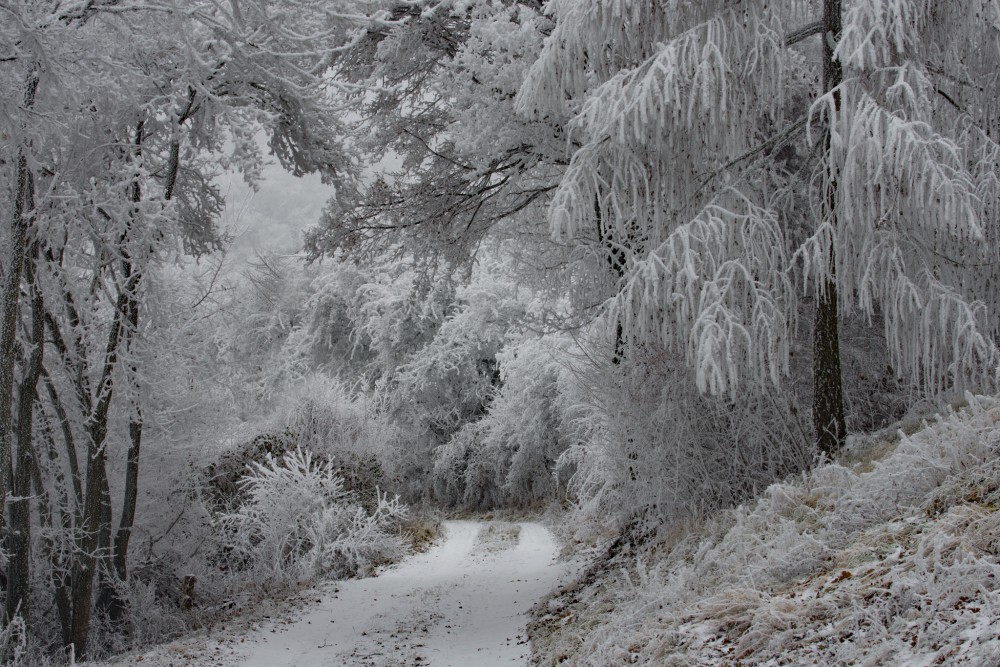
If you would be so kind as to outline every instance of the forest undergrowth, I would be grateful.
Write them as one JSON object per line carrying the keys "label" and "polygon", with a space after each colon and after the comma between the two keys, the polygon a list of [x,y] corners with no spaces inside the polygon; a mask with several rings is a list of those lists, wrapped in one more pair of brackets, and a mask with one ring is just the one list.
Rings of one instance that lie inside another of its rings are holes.
{"label": "forest undergrowth", "polygon": [[868,436],[854,437],[840,457],[766,488],[760,496],[738,506],[673,526],[645,532],[637,522],[608,544],[579,578],[536,605],[530,630],[535,664],[542,665],[854,665],[920,664],[975,665],[997,664],[1000,654],[1000,400],[969,395],[965,406],[919,424],[898,424]]}

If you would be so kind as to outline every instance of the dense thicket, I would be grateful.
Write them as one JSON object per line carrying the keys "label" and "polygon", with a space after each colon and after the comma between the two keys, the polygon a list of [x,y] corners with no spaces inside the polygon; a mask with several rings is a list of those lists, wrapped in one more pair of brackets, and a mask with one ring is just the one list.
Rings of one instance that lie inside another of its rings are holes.
{"label": "dense thicket", "polygon": [[134,528],[142,444],[149,420],[160,418],[155,381],[170,350],[161,348],[163,331],[150,320],[159,312],[158,266],[183,256],[208,254],[222,245],[216,223],[223,201],[212,175],[224,166],[239,168],[251,182],[260,176],[261,156],[252,133],[265,127],[272,152],[292,171],[316,171],[351,181],[341,128],[322,92],[322,65],[330,49],[348,39],[348,21],[312,3],[292,3],[244,2],[224,8],[213,3],[133,3],[125,2],[13,2],[0,5],[0,80],[5,91],[0,107],[3,232],[3,290],[0,332],[0,491],[4,509],[5,623],[21,618],[32,628],[46,628],[45,641],[85,657],[95,616],[117,626],[125,621],[130,543]]}

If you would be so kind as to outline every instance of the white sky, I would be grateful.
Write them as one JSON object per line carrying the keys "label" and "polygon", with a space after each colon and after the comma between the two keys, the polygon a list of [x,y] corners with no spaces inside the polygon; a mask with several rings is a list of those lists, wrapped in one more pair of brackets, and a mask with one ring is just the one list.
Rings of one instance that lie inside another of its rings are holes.
{"label": "white sky", "polygon": [[274,163],[264,169],[264,177],[256,194],[246,185],[239,174],[228,174],[220,180],[227,202],[227,207],[223,214],[223,223],[236,237],[230,249],[233,254],[239,256],[250,256],[255,250],[293,252],[298,250],[302,241],[302,231],[316,223],[327,201],[333,195],[333,188],[322,184],[318,175],[310,175],[300,178],[293,176]]}

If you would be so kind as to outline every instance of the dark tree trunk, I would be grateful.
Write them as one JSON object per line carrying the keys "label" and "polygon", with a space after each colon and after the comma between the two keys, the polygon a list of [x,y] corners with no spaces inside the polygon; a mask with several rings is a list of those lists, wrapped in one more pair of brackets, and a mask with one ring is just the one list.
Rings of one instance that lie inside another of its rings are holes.
{"label": "dark tree trunk", "polygon": [[[122,597],[116,584],[127,580],[128,551],[138,495],[138,482],[143,424],[143,417],[140,399],[140,386],[137,366],[130,360],[127,366],[127,374],[132,394],[129,433],[130,444],[127,456],[125,485],[119,524],[111,550],[110,564],[105,570],[99,601],[99,606],[116,625],[125,619],[126,601]],[[139,301],[138,292],[143,276],[127,253],[123,253],[121,264],[122,274],[126,284],[124,289],[125,307],[122,343],[127,354],[133,352],[133,343],[138,332],[139,320]],[[173,194],[179,162],[179,144],[175,141],[171,146],[167,172],[165,199],[169,200]],[[141,156],[144,128],[144,123],[140,122],[137,127],[134,148],[136,157]],[[137,208],[142,200],[142,189],[136,181],[132,186],[131,197]],[[108,529],[111,529],[110,496],[108,502]]]}
{"label": "dark tree trunk", "polygon": [[846,438],[846,429],[839,344],[837,295],[835,283],[831,280],[826,283],[826,294],[820,297],[817,306],[814,334],[814,398],[813,413],[818,449],[830,457],[841,448]]}
{"label": "dark tree trunk", "polygon": [[[113,573],[117,580],[122,582],[126,581],[128,576],[127,567],[128,551],[135,515],[138,492],[138,480],[142,433],[142,418],[141,407],[137,400],[133,408],[137,414],[129,423],[130,445],[128,454],[122,511],[113,547]],[[124,620],[127,605],[113,586],[108,586],[105,603],[108,615],[112,623],[119,624]]]}
{"label": "dark tree trunk", "polygon": [[[71,584],[68,563],[53,530],[54,524],[54,513],[48,492],[43,483],[39,461],[39,454],[35,450],[33,459],[32,476],[35,496],[37,500],[39,520],[47,535],[43,541],[43,548],[48,558],[57,614],[60,626],[62,646],[69,646],[72,621],[71,598]],[[41,430],[48,448],[48,459],[53,465],[56,491],[59,495],[60,513],[60,527],[64,535],[70,535],[73,527],[72,512],[72,504],[69,496],[68,485],[59,462],[59,457],[51,423],[44,411],[40,409],[39,414],[43,426]]]}
{"label": "dark tree trunk", "polygon": [[[814,332],[814,386],[813,419],[819,451],[832,456],[843,446],[846,438],[846,421],[845,417],[839,341],[838,300],[834,249],[831,252],[831,264],[828,268],[829,276],[822,286],[816,309]],[[842,11],[841,0],[824,0],[823,29],[823,87],[826,92],[832,91],[841,84],[843,77],[841,64],[834,59],[833,51],[840,36],[842,24]],[[837,175],[831,154],[830,135],[828,131],[826,143],[827,192],[825,198],[825,214],[836,228],[837,202]],[[839,110],[840,102],[839,92],[834,92],[834,104]]]}
{"label": "dark tree trunk", "polygon": [[[129,431],[130,445],[127,456],[125,484],[119,525],[114,539],[111,575],[123,582],[127,580],[128,551],[133,527],[138,496],[141,447],[144,423],[140,394],[141,387],[138,376],[138,369],[130,362],[128,372],[133,397]],[[138,291],[142,277],[126,255],[122,263],[122,270],[129,287],[126,291],[127,303],[126,325],[123,332],[125,349],[130,352],[139,327],[139,306]],[[126,608],[125,602],[117,592],[112,581],[107,581],[103,587],[100,606],[107,612],[112,622],[117,623],[123,621]],[[175,141],[171,144],[166,173],[164,201],[171,200],[176,186],[180,156],[180,143]],[[186,107],[180,115],[180,123],[185,122],[193,107],[196,93],[190,88]],[[141,150],[143,127],[140,122],[136,137],[136,149],[137,155]],[[134,203],[138,204],[141,200],[141,188],[135,183],[132,193]]]}
{"label": "dark tree trunk", "polygon": [[[626,271],[627,256],[624,248],[616,244],[610,231],[605,228],[604,217],[599,201],[595,196],[594,208],[597,225],[598,238],[607,254],[607,260],[609,269],[616,282],[616,288],[620,290]],[[621,318],[615,324],[615,339],[612,363],[617,366],[624,361],[625,357],[624,333]]]}
{"label": "dark tree trunk", "polygon": [[[107,409],[92,418],[88,430],[90,440],[88,444],[85,495],[81,531],[82,535],[77,544],[77,552],[74,564],[72,595],[72,621],[70,640],[74,656],[78,659],[85,659],[87,655],[87,646],[93,603],[95,574],[100,558],[100,548],[102,536],[108,534],[102,523],[106,516],[105,507],[107,483],[105,442],[107,433]],[[110,403],[111,387],[106,388],[106,402]],[[96,406],[100,410],[105,402],[103,397]],[[114,327],[120,326],[116,321]]]}
{"label": "dark tree trunk", "polygon": [[108,337],[101,377],[87,423],[88,443],[85,492],[82,513],[81,537],[78,541],[73,576],[72,628],[70,635],[73,654],[78,659],[86,658],[88,637],[93,606],[95,575],[102,556],[101,551],[102,542],[109,542],[110,528],[108,486],[106,464],[106,442],[109,414],[113,393],[113,372],[117,363],[127,305],[123,294],[117,298],[115,314]]}
{"label": "dark tree trunk", "polygon": [[43,374],[47,395],[58,420],[64,443],[67,459],[69,465],[74,505],[78,513],[83,504],[83,494],[82,479],[77,455],[75,438],[70,420],[65,407],[52,379],[43,367]]}
{"label": "dark tree trunk", "polygon": [[[18,390],[18,407],[16,436],[17,452],[13,461],[12,494],[14,499],[10,504],[10,522],[7,546],[9,555],[6,618],[12,618],[19,614],[27,623],[30,618],[31,508],[32,470],[34,466],[33,419],[38,381],[42,372],[45,327],[44,318],[44,303],[41,290],[36,280],[35,270],[38,254],[36,241],[32,246],[32,250],[23,267],[31,299],[31,348]],[[27,199],[29,203],[33,201],[32,183],[28,178]]]}
{"label": "dark tree trunk", "polygon": [[[28,215],[31,209],[28,200],[31,175],[24,146],[18,149],[15,168],[14,207],[11,217],[7,251],[8,264],[0,300],[0,535],[4,530],[6,515],[6,503],[12,471],[12,450],[14,443],[14,368],[16,361],[15,349],[22,275],[26,252],[29,223]],[[27,78],[23,104],[27,110],[33,107],[39,81],[38,69],[32,69]]]}

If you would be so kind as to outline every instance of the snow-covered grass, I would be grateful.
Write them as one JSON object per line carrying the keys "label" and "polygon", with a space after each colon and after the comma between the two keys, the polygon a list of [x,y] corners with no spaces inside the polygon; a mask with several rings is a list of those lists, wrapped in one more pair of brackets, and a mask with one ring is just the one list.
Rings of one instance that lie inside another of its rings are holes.
{"label": "snow-covered grass", "polygon": [[769,488],[755,501],[718,514],[652,543],[624,536],[576,584],[560,590],[538,605],[531,630],[536,664],[595,665],[800,665],[979,665],[1000,663],[1000,400],[968,396],[968,405],[913,432],[855,441],[841,459]]}

